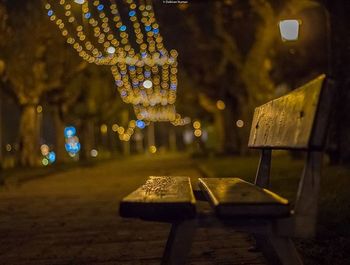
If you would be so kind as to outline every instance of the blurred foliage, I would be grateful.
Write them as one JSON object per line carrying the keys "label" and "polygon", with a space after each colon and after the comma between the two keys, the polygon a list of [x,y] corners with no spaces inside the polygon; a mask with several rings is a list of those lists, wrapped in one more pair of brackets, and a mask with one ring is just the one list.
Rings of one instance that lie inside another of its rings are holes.
{"label": "blurred foliage", "polygon": [[[302,34],[298,42],[293,44],[281,43],[278,27],[278,21],[284,18],[296,17],[302,19],[307,25],[316,23],[320,24],[320,11],[317,2],[309,0],[283,0],[275,1],[261,0],[239,1],[194,1],[185,6],[179,6],[158,4],[158,12],[165,38],[166,43],[180,51],[180,79],[179,94],[194,95],[194,97],[187,96],[179,97],[178,103],[179,108],[189,112],[194,117],[211,121],[219,119],[224,123],[214,121],[217,131],[221,131],[222,151],[229,152],[245,152],[249,126],[240,129],[235,127],[236,120],[242,119],[249,125],[254,107],[263,103],[288,89],[293,88],[310,78],[325,70],[325,53],[324,36],[316,31],[316,34]],[[220,116],[215,108],[215,102],[220,99],[225,101],[227,107]],[[190,106],[195,102],[202,107],[192,110],[187,110],[185,106]],[[205,95],[207,100],[198,100]],[[306,36],[314,35],[313,40]],[[175,26],[172,21],[177,21]]]}

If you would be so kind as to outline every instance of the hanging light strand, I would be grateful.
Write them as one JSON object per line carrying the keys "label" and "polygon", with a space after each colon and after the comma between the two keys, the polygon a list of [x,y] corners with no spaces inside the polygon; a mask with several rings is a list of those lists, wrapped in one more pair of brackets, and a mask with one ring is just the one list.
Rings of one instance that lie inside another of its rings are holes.
{"label": "hanging light strand", "polygon": [[[177,79],[177,53],[174,49],[169,52],[165,49],[151,1],[140,0],[138,7],[133,0],[124,0],[128,7],[128,14],[135,36],[135,40],[140,52],[136,53],[129,40],[127,25],[123,23],[115,0],[110,0],[109,10],[100,0],[95,0],[91,2],[75,0],[73,4],[81,6],[82,24],[80,24],[72,11],[71,1],[59,0],[59,4],[65,15],[60,16],[54,12],[52,6],[57,6],[57,1],[52,4],[48,3],[45,6],[51,21],[55,22],[62,34],[84,60],[99,65],[109,65],[119,93],[123,101],[134,105],[135,114],[151,121],[180,121],[174,105],[176,101]],[[89,39],[90,35],[94,36],[93,41]],[[91,31],[87,31],[90,26]]]}

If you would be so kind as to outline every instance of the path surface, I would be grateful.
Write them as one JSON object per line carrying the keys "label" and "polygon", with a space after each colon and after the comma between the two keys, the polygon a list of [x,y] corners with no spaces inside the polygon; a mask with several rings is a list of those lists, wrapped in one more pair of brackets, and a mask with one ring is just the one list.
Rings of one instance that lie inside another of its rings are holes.
{"label": "path surface", "polygon": [[[195,177],[199,176],[191,160],[182,156],[172,156],[160,158],[150,158],[138,157],[125,160],[116,160],[93,167],[81,168],[24,183],[19,186],[0,189],[0,265],[69,265],[112,265],[116,264],[127,265],[147,265],[160,264],[160,259],[170,227],[166,224],[145,222],[119,218],[117,212],[118,204],[121,198],[143,183],[148,175],[186,175]],[[243,265],[264,264],[263,259],[259,253],[250,253],[248,249],[252,243],[246,235],[226,229],[213,228],[215,229],[198,229],[190,258],[190,264],[202,264]]]}

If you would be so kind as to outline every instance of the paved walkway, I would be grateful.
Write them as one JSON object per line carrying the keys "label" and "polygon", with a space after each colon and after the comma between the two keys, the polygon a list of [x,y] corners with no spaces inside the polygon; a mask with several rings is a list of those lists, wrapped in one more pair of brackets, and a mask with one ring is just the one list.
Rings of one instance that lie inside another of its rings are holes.
{"label": "paved walkway", "polygon": [[[91,168],[81,168],[24,183],[19,186],[0,189],[0,265],[95,265],[110,265],[115,264],[128,265],[132,264],[139,265],[143,264],[147,265],[160,264],[160,259],[170,227],[166,224],[153,223],[119,218],[117,212],[119,200],[142,183],[148,175],[190,175],[197,178],[199,174],[194,168],[191,160],[185,157],[173,156],[160,158],[144,158],[139,157],[105,163]],[[190,259],[190,264],[221,264],[244,265],[263,264],[263,259],[259,253],[250,253],[248,249],[251,243],[246,235],[223,229],[198,229]]]}

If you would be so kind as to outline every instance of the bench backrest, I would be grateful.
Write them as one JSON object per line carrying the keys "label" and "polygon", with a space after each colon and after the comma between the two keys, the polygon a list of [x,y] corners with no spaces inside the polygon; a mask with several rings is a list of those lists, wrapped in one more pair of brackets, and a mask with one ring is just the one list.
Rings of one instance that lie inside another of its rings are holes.
{"label": "bench backrest", "polygon": [[314,235],[316,224],[317,208],[320,180],[320,174],[322,155],[328,124],[328,119],[330,114],[333,89],[330,80],[326,79],[326,75],[320,75],[312,81],[282,97],[271,101],[255,109],[248,147],[262,149],[261,157],[256,176],[255,184],[261,187],[268,188],[270,180],[271,154],[271,149],[284,149],[308,151],[304,169],[299,182],[299,186],[296,198],[292,226],[285,228],[288,232],[296,236],[306,237]]}
{"label": "bench backrest", "polygon": [[326,133],[327,123],[327,119],[330,105],[329,86],[326,86],[325,75],[321,75],[299,88],[286,95],[271,101],[255,109],[248,146],[252,148],[289,149],[320,149],[323,147]]}

